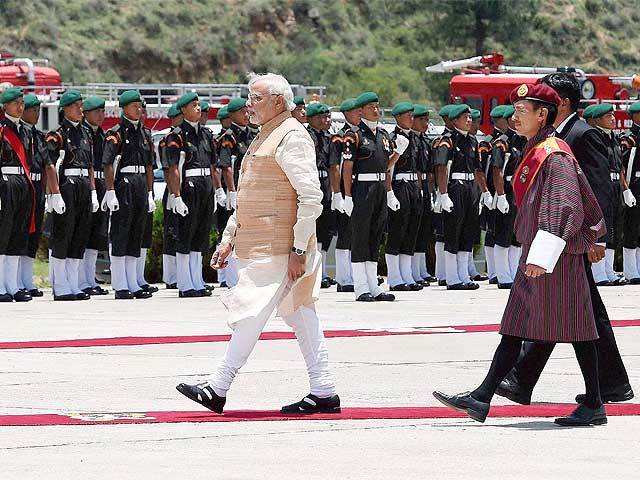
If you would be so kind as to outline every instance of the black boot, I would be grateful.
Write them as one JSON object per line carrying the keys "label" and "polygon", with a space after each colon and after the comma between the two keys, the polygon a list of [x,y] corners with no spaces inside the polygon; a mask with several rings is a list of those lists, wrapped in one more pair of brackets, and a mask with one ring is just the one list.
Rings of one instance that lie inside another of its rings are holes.
{"label": "black boot", "polygon": [[133,294],[136,299],[145,299],[150,298],[152,297],[152,293],[143,289],[141,289],[133,293]]}
{"label": "black boot", "polygon": [[36,288],[32,289],[27,292],[33,297],[31,298],[42,297],[43,297],[44,293],[40,290]]}
{"label": "black boot", "polygon": [[381,293],[375,297],[375,301],[378,302],[384,301],[385,302],[391,302],[395,300],[395,296],[393,294],[382,292],[384,293]]}
{"label": "black boot", "polygon": [[581,404],[568,416],[554,419],[556,424],[562,426],[573,427],[597,425],[603,425],[607,423],[607,418],[605,409],[603,405],[594,409],[589,408]]}
{"label": "black boot", "polygon": [[[634,393],[630,384],[627,383],[618,387],[613,390],[601,393],[603,403],[613,403],[624,402],[630,400],[634,398]],[[585,394],[580,394],[575,397],[576,403],[582,404],[585,402],[586,396]]]}
{"label": "black boot", "polygon": [[13,302],[13,298],[10,294],[6,293],[4,294],[0,294],[0,303],[8,303]]}
{"label": "black boot", "polygon": [[456,410],[464,412],[473,419],[479,422],[484,423],[489,411],[490,405],[489,403],[482,402],[471,396],[470,392],[466,392],[454,395],[448,395],[434,390],[433,396],[442,403],[447,406]]}
{"label": "black boot", "polygon": [[23,290],[18,290],[13,296],[13,300],[16,302],[28,302],[32,300],[31,296],[27,291]]}
{"label": "black boot", "polygon": [[495,393],[516,403],[524,405],[530,405],[532,392],[531,391],[527,391],[519,385],[508,375],[499,385],[496,390]]}
{"label": "black boot", "polygon": [[348,292],[353,293],[354,291],[354,286],[352,285],[342,285],[338,284],[337,287],[337,292]]}
{"label": "black boot", "polygon": [[374,302],[375,300],[373,296],[369,293],[362,293],[356,300],[356,301],[363,302]]}
{"label": "black boot", "polygon": [[202,405],[215,413],[222,414],[224,406],[226,402],[226,397],[221,397],[216,394],[211,386],[207,383],[203,383],[195,385],[189,385],[181,382],[176,388],[177,390],[188,398]]}
{"label": "black boot", "polygon": [[141,286],[141,289],[147,292],[154,293],[158,292],[158,287],[147,284]]}
{"label": "black boot", "polygon": [[199,291],[192,289],[190,289],[183,292],[181,290],[179,293],[179,298],[198,298],[202,296]]}
{"label": "black boot", "polygon": [[124,290],[119,290],[115,291],[115,299],[133,299],[136,297],[128,290],[126,290],[122,289]]}
{"label": "black boot", "polygon": [[321,398],[311,394],[309,394],[300,401],[293,404],[282,407],[281,412],[284,414],[302,414],[302,415],[318,413],[339,413],[341,412],[339,395],[334,395],[327,398]]}

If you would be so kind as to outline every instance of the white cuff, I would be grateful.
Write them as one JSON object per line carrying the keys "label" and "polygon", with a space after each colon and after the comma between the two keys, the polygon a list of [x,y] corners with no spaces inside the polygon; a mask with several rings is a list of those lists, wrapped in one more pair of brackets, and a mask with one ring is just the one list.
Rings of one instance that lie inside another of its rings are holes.
{"label": "white cuff", "polygon": [[552,273],[559,258],[566,245],[566,241],[561,238],[543,230],[538,230],[530,248],[526,262],[526,264],[532,264],[544,268],[547,273]]}

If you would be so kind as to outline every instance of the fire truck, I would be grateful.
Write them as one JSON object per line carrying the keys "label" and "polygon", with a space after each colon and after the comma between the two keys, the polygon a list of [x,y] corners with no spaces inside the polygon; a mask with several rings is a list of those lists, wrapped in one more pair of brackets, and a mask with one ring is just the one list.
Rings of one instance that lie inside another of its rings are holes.
{"label": "fire truck", "polygon": [[[166,115],[169,108],[180,96],[187,92],[197,92],[200,99],[207,101],[211,106],[208,114],[210,121],[216,124],[217,111],[235,97],[246,97],[248,93],[247,84],[204,84],[174,83],[156,84],[128,83],[88,83],[79,85],[62,82],[59,72],[50,66],[47,59],[16,58],[10,52],[0,52],[0,82],[3,88],[9,86],[23,86],[25,93],[35,93],[42,102],[42,111],[38,126],[43,131],[53,130],[58,127],[60,119],[59,112],[59,98],[66,89],[76,89],[81,91],[84,97],[95,95],[105,99],[105,110],[106,116],[103,128],[107,130],[119,122],[121,110],[118,105],[118,97],[123,91],[133,89],[139,90],[147,105],[147,118],[145,124],[153,131],[160,131],[169,128],[170,122]],[[294,94],[318,101],[325,96],[326,87],[320,86],[292,85]]]}
{"label": "fire truck", "polygon": [[492,128],[490,116],[490,112],[496,105],[509,103],[509,94],[516,87],[523,83],[533,83],[545,75],[557,72],[568,72],[575,75],[580,84],[582,98],[580,108],[584,108],[590,104],[606,102],[614,104],[618,131],[631,127],[631,121],[625,111],[631,103],[637,99],[640,86],[640,75],[624,76],[613,76],[605,74],[592,74],[575,67],[544,67],[504,65],[504,56],[499,53],[473,57],[465,59],[443,61],[425,68],[428,73],[448,73],[461,71],[450,79],[450,103],[466,103],[472,108],[481,110],[481,131],[489,134]]}

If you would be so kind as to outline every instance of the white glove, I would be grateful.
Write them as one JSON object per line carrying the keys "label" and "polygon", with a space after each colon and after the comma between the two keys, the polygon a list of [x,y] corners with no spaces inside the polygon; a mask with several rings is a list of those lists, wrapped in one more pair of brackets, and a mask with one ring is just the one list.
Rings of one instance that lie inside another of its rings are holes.
{"label": "white glove", "polygon": [[345,195],[344,200],[344,213],[348,215],[350,217],[352,213],[353,209],[353,202],[352,197],[348,196]]}
{"label": "white glove", "polygon": [[184,202],[180,196],[176,196],[174,200],[173,209],[172,208],[173,213],[180,215],[184,218],[189,212],[187,205]]}
{"label": "white glove", "polygon": [[226,206],[227,210],[235,210],[237,207],[237,192],[235,191],[229,191],[227,197],[226,202]]}
{"label": "white glove", "polygon": [[435,195],[435,198],[433,202],[433,212],[438,214],[442,212],[441,194],[438,191]]}
{"label": "white glove", "polygon": [[98,201],[97,194],[96,190],[92,190],[91,193],[91,199],[92,213],[93,213],[97,212],[100,206]]}
{"label": "white glove", "polygon": [[344,200],[341,192],[335,192],[337,193],[333,193],[331,204],[331,210],[336,210],[341,213],[344,213]]}
{"label": "white glove", "polygon": [[226,205],[227,200],[227,196],[223,188],[222,187],[215,189],[215,199],[218,205],[222,206],[220,207],[225,207]]}
{"label": "white glove", "polygon": [[624,203],[629,207],[633,207],[636,206],[636,199],[630,189],[628,189],[623,192]]}
{"label": "white glove", "polygon": [[45,212],[47,213],[51,213],[53,210],[50,204],[50,194],[46,194],[45,197]]}
{"label": "white glove", "polygon": [[442,210],[443,210],[450,213],[453,209],[454,205],[453,201],[449,197],[448,193],[445,193],[440,195],[440,202]]}
{"label": "white glove", "polygon": [[490,210],[494,209],[493,208],[493,198],[492,194],[488,191],[486,191],[482,193],[481,198],[481,203],[482,203]]}
{"label": "white glove", "polygon": [[509,211],[509,204],[506,198],[505,194],[501,195],[497,195],[497,209],[503,214],[507,214]]}
{"label": "white glove", "polygon": [[395,140],[396,144],[396,147],[395,152],[401,155],[404,153],[407,148],[409,144],[409,139],[403,135],[398,135]]}
{"label": "white glove", "polygon": [[156,210],[156,205],[153,191],[149,191],[148,194],[148,213],[152,213]]}
{"label": "white glove", "polygon": [[119,210],[119,203],[114,190],[107,190],[104,196],[101,207],[103,211],[109,210],[112,212]]}
{"label": "white glove", "polygon": [[56,213],[61,215],[64,214],[66,210],[66,206],[61,194],[59,193],[57,194],[51,194],[49,201],[49,208],[53,210]]}
{"label": "white glove", "polygon": [[396,198],[394,193],[393,190],[391,190],[387,192],[387,204],[388,206],[392,211],[396,211],[400,209],[400,203],[397,198]]}
{"label": "white glove", "polygon": [[166,206],[167,210],[172,211],[173,211],[173,207],[175,202],[175,195],[173,194],[169,194],[167,198],[167,204]]}

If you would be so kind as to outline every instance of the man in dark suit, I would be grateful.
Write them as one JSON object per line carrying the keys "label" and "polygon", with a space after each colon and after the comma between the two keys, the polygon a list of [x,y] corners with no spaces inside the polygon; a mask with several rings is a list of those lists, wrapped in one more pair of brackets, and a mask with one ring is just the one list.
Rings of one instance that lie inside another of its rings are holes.
{"label": "man in dark suit", "polygon": [[[554,125],[557,132],[557,136],[568,143],[585,174],[601,208],[605,216],[609,213],[617,199],[610,180],[607,149],[597,131],[578,116],[577,111],[581,97],[579,82],[573,74],[565,73],[552,73],[538,80],[552,87],[562,99]],[[629,400],[634,396],[625,367],[622,361],[608,315],[593,278],[590,263],[600,261],[605,255],[605,242],[596,245],[585,257],[587,275],[599,338],[596,342],[600,388],[604,402],[617,402]],[[533,390],[555,346],[555,343],[540,343],[526,342],[516,366],[499,386],[496,393],[518,403],[529,404]],[[577,395],[576,401],[581,404],[585,395]]]}

